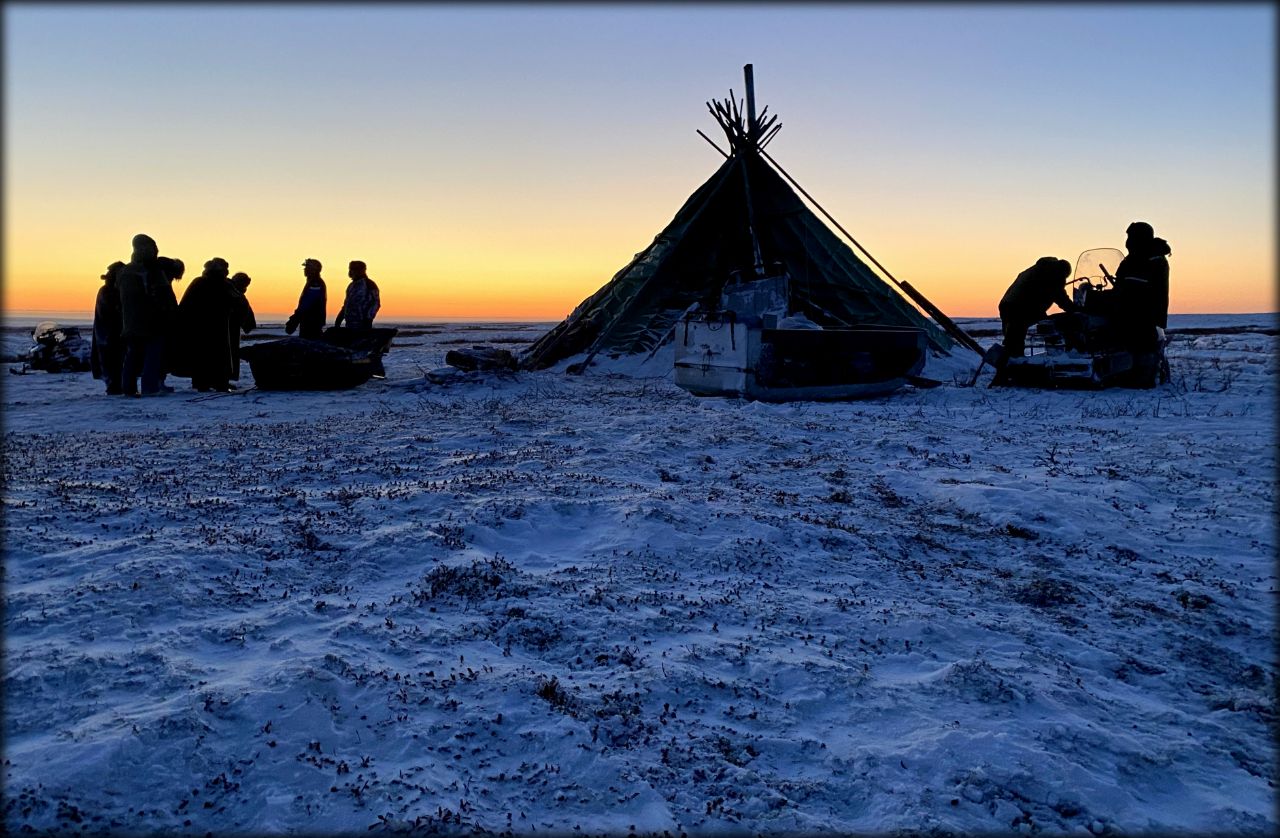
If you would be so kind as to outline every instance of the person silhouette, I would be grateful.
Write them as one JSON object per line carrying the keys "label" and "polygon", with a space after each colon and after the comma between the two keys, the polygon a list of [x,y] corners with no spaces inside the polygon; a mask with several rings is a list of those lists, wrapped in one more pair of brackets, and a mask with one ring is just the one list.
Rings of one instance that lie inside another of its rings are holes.
{"label": "person silhouette", "polygon": [[[121,382],[122,393],[132,396],[159,394],[163,392],[165,318],[168,314],[164,289],[169,283],[160,269],[158,245],[150,236],[140,233],[133,237],[131,260],[120,272],[116,280],[121,302],[122,335],[124,343]],[[141,376],[141,388],[139,392],[139,376]]]}
{"label": "person silhouette", "polygon": [[120,295],[116,284],[119,273],[125,266],[124,262],[117,261],[108,266],[105,273],[101,275],[103,283],[96,296],[91,347],[91,369],[94,378],[104,381],[106,393],[110,395],[120,394],[123,356],[122,319]]}
{"label": "person silhouette", "polygon": [[1019,274],[1003,296],[998,306],[1001,321],[1006,357],[1022,357],[1025,352],[1025,334],[1030,327],[1045,317],[1051,305],[1055,304],[1065,312],[1073,312],[1079,309],[1066,293],[1065,284],[1071,272],[1071,266],[1067,261],[1047,255]]}
{"label": "person silhouette", "polygon": [[1125,306],[1136,325],[1166,328],[1169,302],[1169,266],[1167,257],[1172,253],[1166,240],[1154,236],[1154,228],[1148,223],[1136,220],[1126,228],[1126,248],[1128,252],[1115,271],[1115,288],[1125,297]]}
{"label": "person silhouette", "polygon": [[322,264],[318,260],[309,258],[303,262],[305,282],[297,307],[285,324],[286,334],[292,334],[296,330],[301,338],[317,340],[322,336],[327,315],[327,291],[325,283],[321,276]]}
{"label": "person silhouette", "polygon": [[251,282],[251,277],[243,272],[237,272],[231,276],[229,281],[234,290],[231,318],[228,325],[232,359],[232,380],[239,380],[241,334],[249,334],[257,325],[253,309],[247,298],[247,289]]}
{"label": "person silhouette", "polygon": [[374,318],[380,308],[380,292],[378,286],[367,274],[367,267],[364,261],[354,260],[349,263],[349,273],[350,281],[346,291],[344,304],[337,314],[334,323],[335,327],[341,327],[345,318],[349,329],[372,329]]}
{"label": "person silhouette", "polygon": [[229,264],[222,258],[216,257],[206,262],[202,274],[191,282],[184,294],[180,306],[182,330],[187,343],[186,357],[191,374],[192,387],[201,392],[230,390],[229,381],[232,371],[232,359],[230,327],[238,293],[229,281]]}

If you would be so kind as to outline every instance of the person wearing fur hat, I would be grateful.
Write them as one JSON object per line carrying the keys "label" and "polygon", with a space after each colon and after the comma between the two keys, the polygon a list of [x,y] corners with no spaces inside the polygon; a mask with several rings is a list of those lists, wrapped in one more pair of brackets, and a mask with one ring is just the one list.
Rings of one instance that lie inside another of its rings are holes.
{"label": "person wearing fur hat", "polygon": [[179,317],[185,344],[185,361],[189,370],[193,388],[201,392],[230,390],[229,380],[232,373],[232,357],[229,333],[237,293],[229,280],[229,266],[225,259],[216,257],[205,263],[203,272],[188,287],[179,306]]}
{"label": "person wearing fur hat", "polygon": [[121,304],[121,333],[124,344],[121,380],[121,393],[133,396],[139,395],[139,376],[141,376],[141,395],[155,395],[163,392],[165,318],[167,310],[163,289],[167,282],[160,269],[158,247],[154,239],[144,233],[133,237],[131,261],[120,270],[116,282]]}
{"label": "person wearing fur hat", "polygon": [[120,394],[123,350],[121,302],[116,280],[125,263],[118,261],[111,264],[101,276],[103,283],[97,294],[95,307],[91,345],[91,367],[93,378],[104,381],[107,395]]}
{"label": "person wearing fur hat", "polygon": [[321,338],[327,317],[327,289],[324,281],[320,274],[322,266],[318,260],[308,258],[303,263],[305,283],[295,312],[286,320],[285,329],[286,333],[291,335],[297,329],[301,338],[316,340]]}

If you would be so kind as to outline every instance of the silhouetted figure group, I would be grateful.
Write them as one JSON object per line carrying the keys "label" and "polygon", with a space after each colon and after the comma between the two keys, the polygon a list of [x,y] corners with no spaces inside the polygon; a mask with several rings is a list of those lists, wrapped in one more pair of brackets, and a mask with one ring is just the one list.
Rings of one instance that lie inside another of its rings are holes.
{"label": "silhouetted figure group", "polygon": [[[303,263],[305,282],[296,308],[285,324],[286,334],[293,334],[296,330],[301,338],[318,339],[323,335],[327,314],[327,287],[321,275],[322,265],[320,261],[308,258]],[[349,263],[348,275],[350,279],[343,305],[336,315],[334,326],[341,328],[345,319],[348,329],[372,329],[374,318],[380,308],[380,291],[375,282],[368,276],[366,262],[354,260]]]}
{"label": "silhouetted figure group", "polygon": [[[103,274],[95,305],[91,360],[94,378],[104,381],[107,394],[152,395],[175,390],[166,383],[166,375],[190,378],[194,390],[228,392],[236,388],[231,382],[239,379],[241,336],[258,327],[246,293],[252,278],[242,271],[232,275],[227,261],[217,256],[205,263],[201,275],[189,284],[179,303],[172,283],[182,278],[186,269],[182,260],[161,256],[153,238],[141,233],[133,238],[130,262],[113,262]],[[347,341],[373,329],[374,319],[380,308],[380,289],[367,273],[366,263],[351,260],[348,273],[350,281],[334,325]],[[302,264],[305,280],[297,307],[285,324],[285,333],[309,340],[324,340],[327,315],[327,290],[318,259],[306,259]],[[383,375],[380,357],[374,357],[376,375]]]}
{"label": "silhouetted figure group", "polygon": [[1082,348],[1085,315],[1093,315],[1106,319],[1105,335],[1109,341],[1137,353],[1151,353],[1157,349],[1161,330],[1167,327],[1169,299],[1169,268],[1167,258],[1171,253],[1168,242],[1155,236],[1151,224],[1137,220],[1126,229],[1126,255],[1115,270],[1111,288],[1086,294],[1083,306],[1078,305],[1065,293],[1072,267],[1064,260],[1044,256],[1017,277],[1000,302],[999,307],[1006,357],[1022,357],[1025,351],[1025,336],[1028,329],[1046,316],[1050,307],[1055,304],[1064,312],[1052,318],[1059,327],[1069,348]]}
{"label": "silhouetted figure group", "polygon": [[246,274],[239,274],[243,288],[232,282],[226,260],[216,257],[205,263],[203,274],[191,283],[179,304],[173,283],[183,278],[186,268],[181,259],[160,256],[155,240],[141,233],[133,238],[131,262],[109,265],[96,299],[91,357],[94,377],[105,382],[106,393],[133,396],[173,392],[174,388],[166,383],[166,376],[191,377],[193,387],[201,392],[231,390],[230,380],[238,378],[239,331],[247,333],[257,325],[244,291],[250,280]]}
{"label": "silhouetted figure group", "polygon": [[[349,263],[348,275],[350,280],[344,296],[344,301],[335,318],[334,329],[340,331],[340,335],[326,334],[324,326],[327,318],[327,287],[321,275],[322,265],[317,259],[306,259],[302,264],[305,279],[297,307],[285,324],[286,334],[293,334],[296,330],[301,338],[316,340],[328,338],[339,345],[350,345],[361,338],[359,333],[369,333],[373,328],[373,321],[380,308],[380,291],[373,279],[368,276],[366,263],[355,259]],[[372,356],[375,377],[385,377],[380,352]]]}

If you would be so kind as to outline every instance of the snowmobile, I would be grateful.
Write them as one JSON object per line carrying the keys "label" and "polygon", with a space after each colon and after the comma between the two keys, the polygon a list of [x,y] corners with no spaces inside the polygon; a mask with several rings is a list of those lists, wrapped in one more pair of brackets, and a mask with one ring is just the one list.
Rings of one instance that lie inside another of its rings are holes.
{"label": "snowmobile", "polygon": [[1077,260],[1070,296],[1081,311],[1055,314],[1041,320],[1028,331],[1025,356],[1003,358],[991,386],[1096,389],[1112,387],[1150,388],[1169,381],[1169,368],[1165,352],[1167,337],[1162,327],[1152,327],[1156,334],[1135,340],[1135,329],[1106,304],[1116,281],[1109,268],[1117,268],[1124,254],[1116,248],[1101,248],[1084,251]]}
{"label": "snowmobile", "polygon": [[54,373],[91,371],[91,342],[82,335],[78,327],[62,326],[52,321],[43,321],[36,326],[32,335],[33,345],[27,354],[26,360],[31,369],[48,371]]}

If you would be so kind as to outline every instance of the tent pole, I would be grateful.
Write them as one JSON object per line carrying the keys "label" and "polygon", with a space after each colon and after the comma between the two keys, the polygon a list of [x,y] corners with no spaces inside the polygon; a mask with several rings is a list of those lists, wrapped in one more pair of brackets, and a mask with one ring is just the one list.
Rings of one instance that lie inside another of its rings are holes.
{"label": "tent pole", "polygon": [[696,129],[697,133],[714,148],[726,159],[728,159],[730,155],[726,153],[704,133],[700,129]]}
{"label": "tent pole", "polygon": [[853,244],[888,278],[912,300],[928,313],[946,332],[963,345],[981,355],[985,351],[976,340],[965,332],[922,294],[908,283],[898,280],[877,260],[829,213],[769,155],[761,149],[759,153],[803,195]]}
{"label": "tent pole", "polygon": [[763,277],[765,273],[762,256],[754,226],[754,213],[749,180],[746,164],[745,149],[741,162],[744,185],[744,195],[747,206],[748,228],[752,246],[754,263],[753,268],[757,277]]}
{"label": "tent pole", "polygon": [[766,273],[755,229],[754,211],[746,163],[746,156],[755,146],[756,122],[753,71],[752,64],[745,64],[744,71],[747,103],[746,146],[743,150],[743,168],[744,192],[747,205],[748,219],[748,227],[753,251],[754,271],[757,277],[763,277]]}

